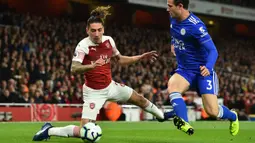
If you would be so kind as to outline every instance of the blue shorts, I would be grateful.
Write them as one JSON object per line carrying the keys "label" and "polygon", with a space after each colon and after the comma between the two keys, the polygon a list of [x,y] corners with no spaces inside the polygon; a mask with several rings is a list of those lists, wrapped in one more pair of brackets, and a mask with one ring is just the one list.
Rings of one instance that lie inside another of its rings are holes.
{"label": "blue shorts", "polygon": [[218,95],[219,88],[219,84],[217,74],[213,71],[211,72],[209,76],[204,77],[199,73],[190,71],[186,71],[181,69],[176,69],[175,73],[177,73],[186,79],[190,84],[190,89],[195,89],[198,93],[198,95],[207,94],[211,94]]}

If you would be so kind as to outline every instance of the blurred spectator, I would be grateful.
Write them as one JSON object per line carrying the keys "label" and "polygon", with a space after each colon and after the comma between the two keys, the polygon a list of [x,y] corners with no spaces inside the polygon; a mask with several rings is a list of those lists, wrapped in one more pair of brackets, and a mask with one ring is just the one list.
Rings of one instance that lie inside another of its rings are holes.
{"label": "blurred spectator", "polygon": [[51,99],[49,94],[45,94],[43,97],[43,103],[52,103]]}
{"label": "blurred spectator", "polygon": [[238,114],[238,119],[241,121],[247,121],[249,119],[247,115],[244,111],[239,111]]}
{"label": "blurred spectator", "polygon": [[80,91],[79,90],[75,92],[72,98],[72,102],[70,103],[78,104],[83,103],[82,95]]}
{"label": "blurred spectator", "polygon": [[36,89],[35,94],[33,97],[33,103],[43,103],[43,96],[42,91],[38,90],[37,91]]}
{"label": "blurred spectator", "polygon": [[255,98],[253,98],[251,107],[250,112],[251,114],[255,114]]}
{"label": "blurred spectator", "polygon": [[193,95],[190,95],[186,96],[186,98],[185,102],[187,106],[191,106],[194,107],[195,111],[197,108],[197,106],[195,102],[194,101],[194,96]]}
{"label": "blurred spectator", "polygon": [[8,84],[8,88],[11,100],[11,102],[19,103],[20,102],[20,98],[19,94],[16,90],[16,84],[14,80],[12,79],[10,79]]}
{"label": "blurred spectator", "polygon": [[236,96],[235,103],[235,109],[239,109],[237,110],[241,111],[245,109],[245,105],[243,100],[242,97],[243,96],[238,95],[240,96]]}
{"label": "blurred spectator", "polygon": [[219,3],[228,4],[239,6],[247,7],[254,8],[255,6],[254,0],[203,0],[206,1],[215,2]]}
{"label": "blurred spectator", "polygon": [[9,90],[5,89],[4,91],[3,89],[3,92],[0,96],[0,103],[12,103],[13,102],[11,97],[10,94]]}
{"label": "blurred spectator", "polygon": [[67,92],[65,92],[61,100],[61,103],[68,104],[72,103],[71,102],[69,96]]}
{"label": "blurred spectator", "polygon": [[21,93],[21,96],[19,102],[22,103],[30,103],[30,100],[29,93],[25,91]]}
{"label": "blurred spectator", "polygon": [[61,103],[61,96],[59,91],[55,91],[57,92],[53,93],[53,96],[51,101],[53,102],[50,102],[56,104]]}

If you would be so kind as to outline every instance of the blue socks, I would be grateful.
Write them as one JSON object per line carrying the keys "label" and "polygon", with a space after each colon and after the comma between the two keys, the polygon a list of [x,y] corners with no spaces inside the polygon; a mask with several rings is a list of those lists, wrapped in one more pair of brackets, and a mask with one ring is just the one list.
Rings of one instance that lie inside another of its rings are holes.
{"label": "blue socks", "polygon": [[170,119],[168,118],[172,118],[177,114],[173,111],[175,110],[168,112],[164,113],[165,118]]}
{"label": "blue socks", "polygon": [[222,119],[227,119],[231,121],[235,121],[237,117],[236,118],[236,114],[235,114],[229,110],[226,106],[222,105],[219,105],[219,112],[218,117]]}
{"label": "blue socks", "polygon": [[[182,97],[181,93],[177,92],[173,92],[169,94],[170,100],[170,101],[172,105],[174,110],[170,112],[166,113],[166,116],[170,118],[174,116],[175,115],[181,118],[187,122],[188,122],[187,111],[186,105]],[[218,117],[222,119],[227,119],[231,121],[235,121],[237,119],[236,114],[230,111],[226,106],[220,105],[219,106],[219,112]]]}
{"label": "blue socks", "polygon": [[180,117],[181,118],[187,122],[188,122],[187,110],[186,105],[182,97],[181,93],[177,92],[172,92],[172,94],[171,92],[169,96],[170,98],[170,102],[172,105],[174,110],[173,114],[175,111],[176,116]]}

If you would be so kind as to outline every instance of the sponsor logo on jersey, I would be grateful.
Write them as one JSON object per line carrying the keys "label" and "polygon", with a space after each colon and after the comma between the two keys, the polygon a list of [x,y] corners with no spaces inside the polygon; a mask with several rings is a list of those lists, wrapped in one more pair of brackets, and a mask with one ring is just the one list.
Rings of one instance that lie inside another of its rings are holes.
{"label": "sponsor logo on jersey", "polygon": [[182,34],[180,35],[185,35],[186,33],[186,31],[183,27],[180,32]]}
{"label": "sponsor logo on jersey", "polygon": [[201,37],[205,37],[204,36],[208,35],[208,32],[205,31],[204,27],[200,27],[199,30],[199,31],[203,34],[199,36]]}
{"label": "sponsor logo on jersey", "polygon": [[180,50],[186,50],[185,47],[185,45],[183,41],[181,40],[175,39],[177,38],[172,37],[173,43],[175,48],[179,49]]}

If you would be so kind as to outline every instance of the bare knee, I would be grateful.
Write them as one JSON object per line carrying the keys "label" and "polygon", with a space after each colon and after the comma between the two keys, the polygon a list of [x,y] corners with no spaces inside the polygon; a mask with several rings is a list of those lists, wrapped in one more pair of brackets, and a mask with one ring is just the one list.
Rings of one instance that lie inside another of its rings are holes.
{"label": "bare knee", "polygon": [[179,92],[178,87],[174,84],[172,82],[168,82],[168,86],[167,90],[169,94],[173,92]]}
{"label": "bare knee", "polygon": [[219,112],[218,106],[214,108],[210,107],[205,108],[206,113],[210,116],[213,117],[217,117]]}
{"label": "bare knee", "polygon": [[186,91],[189,87],[189,82],[184,78],[178,74],[174,74],[170,79],[168,82],[168,86],[167,90],[169,94],[173,92],[177,92],[182,93]]}

